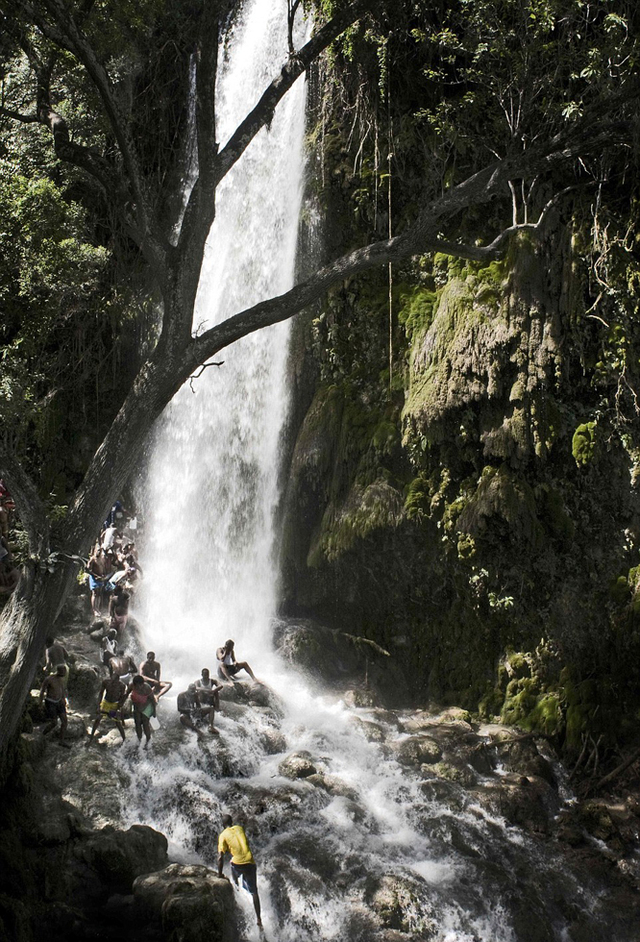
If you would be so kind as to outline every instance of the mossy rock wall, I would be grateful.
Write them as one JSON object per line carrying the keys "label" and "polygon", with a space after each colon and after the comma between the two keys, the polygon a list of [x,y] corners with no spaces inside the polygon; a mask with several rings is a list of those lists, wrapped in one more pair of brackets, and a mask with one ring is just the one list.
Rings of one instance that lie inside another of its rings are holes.
{"label": "mossy rock wall", "polygon": [[[543,685],[526,678],[510,687],[499,682],[498,667],[508,648],[532,653],[543,639],[551,639],[558,665],[568,665],[578,684],[593,671],[616,673],[626,706],[635,709],[640,625],[635,605],[640,513],[633,442],[597,404],[600,394],[585,371],[584,312],[575,306],[581,290],[572,241],[559,225],[542,240],[515,237],[503,261],[488,266],[428,257],[397,275],[396,375],[391,381],[387,370],[383,285],[351,283],[331,297],[321,316],[307,326],[306,352],[316,350],[316,390],[294,438],[285,500],[282,557],[283,610],[363,634],[392,651],[411,679],[415,695],[449,701],[524,725],[566,735],[566,711],[586,730],[580,699],[555,676]],[[327,343],[335,343],[333,365],[327,366]],[[348,332],[351,366],[340,331]],[[577,745],[575,728],[569,730],[572,747]]]}

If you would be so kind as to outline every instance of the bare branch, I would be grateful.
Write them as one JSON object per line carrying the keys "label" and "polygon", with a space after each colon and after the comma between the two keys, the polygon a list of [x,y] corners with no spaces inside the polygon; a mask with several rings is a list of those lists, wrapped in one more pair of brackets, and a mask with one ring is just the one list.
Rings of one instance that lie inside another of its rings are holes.
{"label": "bare branch", "polygon": [[224,361],[212,361],[214,362],[206,363],[202,364],[198,372],[192,374],[189,378],[189,383],[192,394],[196,392],[193,386],[193,381],[199,378],[208,367],[214,366],[219,367],[224,365]]}

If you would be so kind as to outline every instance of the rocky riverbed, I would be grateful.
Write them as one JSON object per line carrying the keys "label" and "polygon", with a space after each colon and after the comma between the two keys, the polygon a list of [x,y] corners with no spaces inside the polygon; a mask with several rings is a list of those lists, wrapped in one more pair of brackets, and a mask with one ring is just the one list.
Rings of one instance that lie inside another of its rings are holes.
{"label": "rocky riverbed", "polygon": [[[182,729],[170,696],[160,703],[160,726],[147,753],[140,749],[128,722],[126,743],[106,723],[92,746],[87,744],[101,673],[97,663],[98,646],[77,618],[63,640],[76,657],[70,680],[69,749],[42,737],[34,704],[35,728],[22,734],[22,757],[13,786],[13,806],[6,810],[1,846],[6,886],[1,910],[6,939],[56,939],[240,940],[257,938],[250,900],[214,874],[221,814],[228,809],[246,828],[258,862],[267,938],[285,941],[345,939],[364,942],[636,942],[640,900],[639,801],[631,792],[611,800],[576,800],[549,742],[498,724],[481,724],[457,708],[391,709],[389,688],[382,684],[375,693],[356,685],[348,645],[342,648],[316,625],[281,623],[275,633],[282,660],[289,662],[285,695],[269,686],[244,682],[224,688],[218,738]],[[330,675],[331,691],[314,685],[313,672]],[[308,661],[309,640],[318,641],[316,661]]]}

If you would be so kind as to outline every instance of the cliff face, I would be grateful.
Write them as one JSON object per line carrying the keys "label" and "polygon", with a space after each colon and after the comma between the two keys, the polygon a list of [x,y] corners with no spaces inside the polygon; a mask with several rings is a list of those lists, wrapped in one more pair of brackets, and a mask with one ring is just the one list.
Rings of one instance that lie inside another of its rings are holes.
{"label": "cliff face", "polygon": [[[551,214],[538,233],[515,232],[500,259],[484,264],[437,255],[415,258],[410,266],[394,270],[391,294],[391,365],[389,361],[389,287],[387,271],[348,284],[332,295],[314,319],[298,326],[292,358],[299,391],[295,413],[299,418],[287,477],[282,548],[283,609],[291,614],[310,616],[371,639],[390,651],[404,670],[413,696],[436,698],[561,736],[569,750],[580,750],[587,734],[620,735],[637,707],[640,608],[638,554],[640,515],[637,387],[638,331],[632,316],[637,302],[637,263],[633,255],[609,259],[606,291],[594,278],[586,218],[577,211]],[[353,242],[359,222],[341,229],[346,204],[362,198],[362,174],[353,172],[346,138],[325,153],[320,203],[326,213],[327,242]],[[403,198],[411,204],[411,185],[404,181]],[[624,224],[635,232],[633,206]]]}

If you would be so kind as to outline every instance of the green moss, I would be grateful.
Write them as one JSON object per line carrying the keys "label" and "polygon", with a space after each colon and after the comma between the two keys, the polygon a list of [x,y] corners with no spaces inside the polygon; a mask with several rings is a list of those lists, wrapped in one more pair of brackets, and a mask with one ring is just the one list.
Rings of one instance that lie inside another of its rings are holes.
{"label": "green moss", "polygon": [[592,461],[595,453],[596,443],[595,431],[596,427],[596,421],[591,421],[578,426],[574,433],[572,441],[572,453],[575,461],[578,466],[586,466]]}
{"label": "green moss", "polygon": [[408,519],[419,519],[423,516],[429,514],[431,501],[433,490],[431,479],[424,474],[421,474],[414,478],[409,484],[406,489],[404,507],[405,513]]}
{"label": "green moss", "polygon": [[525,721],[525,728],[541,731],[548,735],[558,736],[564,728],[564,719],[560,694],[556,692],[550,692],[539,697]]}
{"label": "green moss", "polygon": [[407,337],[410,341],[416,334],[424,332],[431,325],[438,302],[439,292],[418,285],[406,287],[402,290],[399,298],[397,314],[399,323],[404,325]]}

